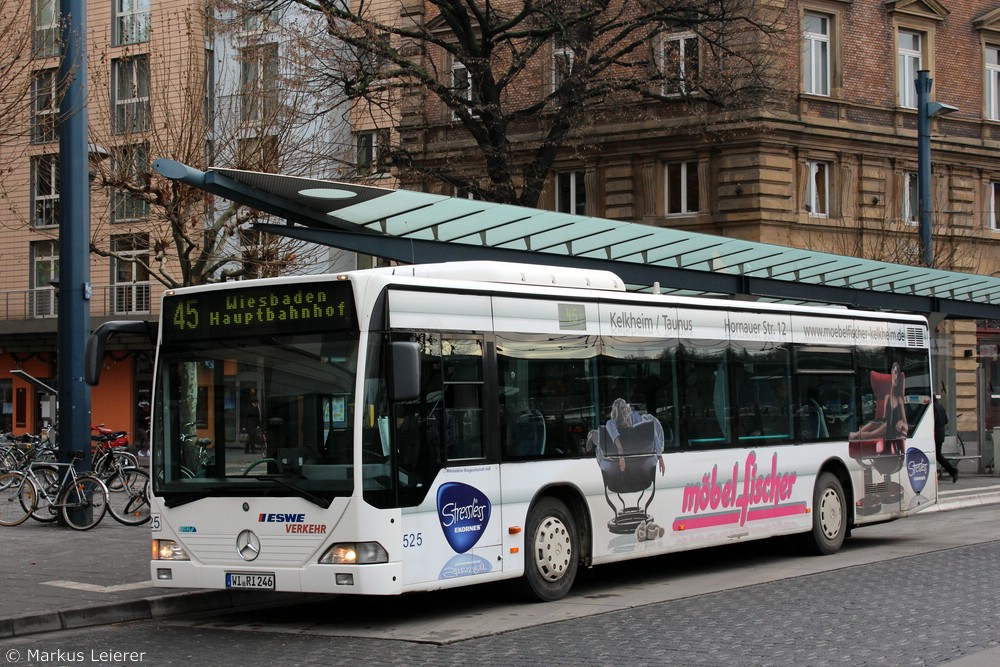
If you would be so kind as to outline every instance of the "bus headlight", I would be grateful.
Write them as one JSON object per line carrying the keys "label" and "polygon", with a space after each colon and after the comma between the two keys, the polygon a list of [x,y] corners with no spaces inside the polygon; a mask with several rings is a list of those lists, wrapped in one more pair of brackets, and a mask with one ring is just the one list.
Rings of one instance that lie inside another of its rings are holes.
{"label": "bus headlight", "polygon": [[319,563],[330,564],[341,564],[350,565],[380,563],[388,563],[388,553],[378,542],[362,542],[360,543],[339,543],[330,547],[319,560]]}
{"label": "bus headlight", "polygon": [[159,539],[152,539],[152,560],[162,560],[185,561],[191,560],[189,556],[183,548],[173,540]]}

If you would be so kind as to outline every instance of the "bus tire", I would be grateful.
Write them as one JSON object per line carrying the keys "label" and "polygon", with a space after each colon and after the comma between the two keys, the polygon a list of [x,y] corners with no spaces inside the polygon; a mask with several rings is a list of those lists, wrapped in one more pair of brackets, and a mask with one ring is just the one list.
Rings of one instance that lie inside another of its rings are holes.
{"label": "bus tire", "polygon": [[522,580],[523,589],[530,599],[538,601],[555,601],[566,596],[574,583],[579,563],[579,541],[573,516],[565,504],[557,498],[545,495],[529,511],[527,523],[525,550],[525,570]]}
{"label": "bus tire", "polygon": [[812,530],[802,536],[802,546],[807,553],[818,555],[827,555],[835,553],[840,550],[848,531],[847,518],[848,511],[842,484],[837,476],[829,472],[823,472],[818,476],[814,491],[812,518]]}

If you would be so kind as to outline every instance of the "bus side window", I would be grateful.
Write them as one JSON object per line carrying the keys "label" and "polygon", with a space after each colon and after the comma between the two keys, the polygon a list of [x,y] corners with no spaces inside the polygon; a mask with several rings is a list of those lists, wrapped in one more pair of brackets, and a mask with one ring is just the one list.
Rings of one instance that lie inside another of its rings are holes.
{"label": "bus side window", "polygon": [[467,383],[445,385],[445,438],[447,455],[449,459],[483,458],[481,384]]}
{"label": "bus side window", "polygon": [[453,338],[445,336],[441,342],[441,365],[443,376],[443,426],[445,454],[449,460],[475,459],[484,457],[482,402],[484,376],[483,361],[483,341],[477,337]]}

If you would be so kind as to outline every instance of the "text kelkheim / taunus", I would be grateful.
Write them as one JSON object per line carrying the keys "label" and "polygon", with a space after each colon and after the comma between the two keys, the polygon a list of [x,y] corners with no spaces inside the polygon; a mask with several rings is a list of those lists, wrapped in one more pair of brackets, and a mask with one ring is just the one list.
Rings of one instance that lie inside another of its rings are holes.
{"label": "text kelkheim / taunus", "polygon": [[676,334],[680,332],[691,332],[694,324],[690,318],[670,317],[663,314],[647,315],[623,311],[609,313],[608,322],[613,328],[634,333],[656,334],[665,335]]}

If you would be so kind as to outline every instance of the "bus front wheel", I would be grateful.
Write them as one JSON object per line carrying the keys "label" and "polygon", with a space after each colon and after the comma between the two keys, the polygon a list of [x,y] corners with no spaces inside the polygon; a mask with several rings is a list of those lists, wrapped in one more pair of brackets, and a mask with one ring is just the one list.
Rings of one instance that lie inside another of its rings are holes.
{"label": "bus front wheel", "polygon": [[819,555],[833,554],[840,550],[847,532],[847,507],[843,487],[838,477],[829,472],[824,472],[818,477],[814,491],[812,515],[812,530],[802,536],[802,544],[807,552]]}
{"label": "bus front wheel", "polygon": [[560,599],[567,595],[576,577],[579,560],[579,542],[574,519],[564,502],[552,497],[543,497],[530,510],[527,523],[525,551],[525,572],[522,581],[525,591],[531,598],[541,601],[552,601]]}

